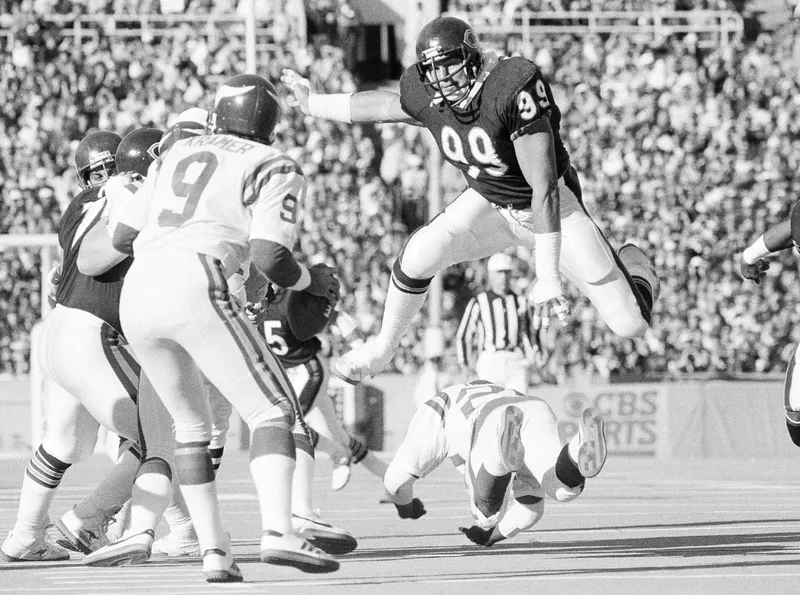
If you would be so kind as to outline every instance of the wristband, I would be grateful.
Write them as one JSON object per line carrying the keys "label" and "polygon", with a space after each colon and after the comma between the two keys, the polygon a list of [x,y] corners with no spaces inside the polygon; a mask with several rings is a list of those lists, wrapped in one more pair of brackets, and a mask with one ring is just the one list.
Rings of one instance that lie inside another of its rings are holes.
{"label": "wristband", "polygon": [[743,252],[743,259],[746,264],[750,265],[772,253],[766,246],[763,233],[756,241]]}
{"label": "wristband", "polygon": [[560,279],[559,268],[561,237],[561,231],[548,233],[539,233],[535,234],[535,256],[536,276],[540,279]]}
{"label": "wristband", "polygon": [[298,281],[293,285],[286,288],[295,291],[301,291],[306,289],[310,286],[311,280],[310,274],[307,268],[301,264],[297,263],[301,271],[301,274]]}
{"label": "wristband", "polygon": [[309,115],[320,118],[347,123],[352,123],[351,110],[351,99],[352,93],[328,94],[319,94],[311,93],[308,99]]}

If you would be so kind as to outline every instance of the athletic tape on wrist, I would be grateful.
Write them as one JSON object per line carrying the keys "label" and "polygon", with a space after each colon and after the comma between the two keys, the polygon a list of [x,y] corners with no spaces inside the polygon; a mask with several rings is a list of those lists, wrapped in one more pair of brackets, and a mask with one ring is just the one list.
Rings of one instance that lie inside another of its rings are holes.
{"label": "athletic tape on wrist", "polygon": [[309,114],[316,117],[347,123],[352,123],[351,110],[351,99],[352,93],[336,94],[315,94],[313,93],[309,95],[308,103],[309,107]]}
{"label": "athletic tape on wrist", "polygon": [[539,279],[559,279],[559,263],[561,239],[561,232],[553,232],[549,233],[539,233],[535,234],[535,256],[536,274]]}
{"label": "athletic tape on wrist", "polygon": [[745,249],[743,256],[745,263],[752,264],[770,254],[771,252],[766,246],[764,238],[762,234],[752,245]]}

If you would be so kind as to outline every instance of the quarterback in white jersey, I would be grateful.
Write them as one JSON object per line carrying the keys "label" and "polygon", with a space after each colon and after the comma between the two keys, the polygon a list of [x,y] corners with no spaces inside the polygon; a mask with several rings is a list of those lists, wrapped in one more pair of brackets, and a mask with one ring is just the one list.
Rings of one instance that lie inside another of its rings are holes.
{"label": "quarterback in white jersey", "polygon": [[[202,388],[205,376],[238,411],[251,430],[251,471],[258,493],[262,519],[261,559],[265,562],[293,566],[310,573],[338,570],[338,562],[297,535],[292,523],[292,480],[297,449],[311,449],[295,396],[281,366],[228,290],[227,281],[249,254],[257,270],[276,285],[336,299],[339,285],[332,268],[306,269],[290,253],[295,240],[295,226],[306,191],[300,167],[282,152],[269,146],[280,111],[275,88],[257,75],[240,75],[226,81],[216,94],[210,135],[179,141],[167,152],[154,176],[149,176],[138,200],[122,216],[114,234],[114,248],[136,255],[121,295],[121,316],[134,351],[174,420],[176,439],[176,470],[204,557],[204,575],[209,582],[235,582],[243,579],[230,554],[230,542],[220,520],[212,462],[208,449],[211,437],[211,410]],[[131,537],[130,548],[150,551],[153,534]]]}
{"label": "quarterback in white jersey", "polygon": [[405,438],[385,474],[385,487],[402,518],[418,519],[426,512],[421,501],[413,496],[413,483],[428,474],[447,458],[464,474],[475,525],[460,530],[475,544],[487,546],[513,536],[537,523],[544,513],[544,496],[563,502],[572,500],[582,493],[586,478],[597,475],[606,461],[607,450],[604,436],[602,415],[596,407],[585,410],[578,434],[565,446],[559,440],[556,416],[545,401],[496,384],[478,380],[445,388],[420,406],[413,418]]}

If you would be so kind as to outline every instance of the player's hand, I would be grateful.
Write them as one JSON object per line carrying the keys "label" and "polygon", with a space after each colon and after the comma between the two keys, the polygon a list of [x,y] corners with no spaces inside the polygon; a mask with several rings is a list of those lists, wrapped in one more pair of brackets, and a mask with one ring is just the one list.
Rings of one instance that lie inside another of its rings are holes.
{"label": "player's hand", "polygon": [[312,92],[309,80],[304,78],[293,70],[285,68],[282,72],[281,81],[288,86],[293,93],[301,110],[305,114],[309,114],[309,96]]}
{"label": "player's hand", "polygon": [[533,304],[533,309],[531,317],[531,322],[534,329],[549,327],[551,320],[551,310],[556,314],[562,326],[566,326],[570,310],[569,304],[564,296],[560,278],[547,279],[537,278],[534,282],[530,294],[530,300]]}
{"label": "player's hand", "polygon": [[310,294],[327,298],[329,302],[335,306],[338,301],[340,294],[340,284],[336,274],[336,269],[323,264],[319,264],[313,266],[308,269],[311,277],[310,285],[304,290]]}
{"label": "player's hand", "polygon": [[50,308],[54,308],[56,304],[56,299],[57,287],[60,283],[62,279],[61,265],[63,265],[59,262],[48,273],[46,286],[47,292],[47,298]]}
{"label": "player's hand", "polygon": [[403,505],[399,505],[395,503],[395,506],[399,516],[402,519],[411,519],[416,520],[424,516],[427,512],[425,509],[424,505],[418,498],[414,498],[409,504]]}
{"label": "player's hand", "polygon": [[459,527],[460,531],[465,534],[470,541],[477,545],[489,547],[500,541],[505,539],[496,526],[487,530],[475,525],[468,528]]}
{"label": "player's hand", "polygon": [[248,302],[245,306],[245,313],[252,324],[257,325],[264,321],[266,310],[263,302],[255,302],[257,303]]}
{"label": "player's hand", "polygon": [[760,284],[762,278],[766,275],[766,271],[770,268],[770,262],[764,259],[760,259],[751,264],[745,263],[743,256],[740,260],[740,268],[742,277],[752,281],[756,284]]}

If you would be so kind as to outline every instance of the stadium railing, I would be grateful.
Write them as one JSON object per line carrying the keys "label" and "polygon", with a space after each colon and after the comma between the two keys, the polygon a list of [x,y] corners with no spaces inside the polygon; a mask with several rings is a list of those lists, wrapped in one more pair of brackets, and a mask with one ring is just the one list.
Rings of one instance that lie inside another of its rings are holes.
{"label": "stadium railing", "polygon": [[533,42],[533,35],[554,34],[593,35],[598,34],[645,34],[656,38],[671,35],[693,33],[698,36],[698,44],[702,46],[726,45],[744,33],[744,20],[741,14],[733,11],[722,10],[662,11],[560,11],[538,12],[525,10],[514,13],[511,17],[487,15],[476,12],[451,12],[452,16],[464,18],[482,35],[520,35],[523,44],[529,47]]}

